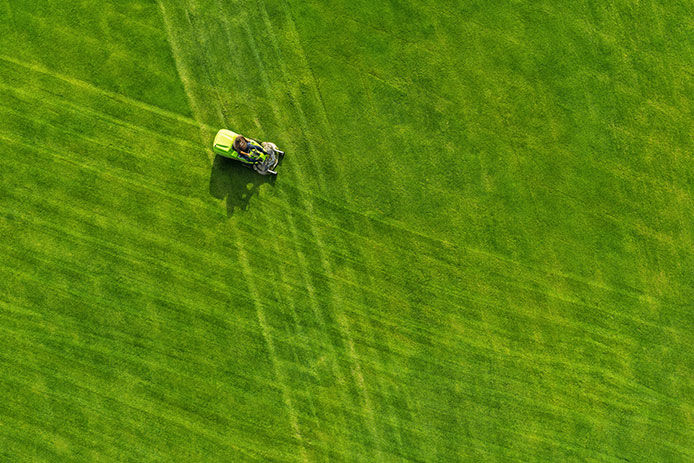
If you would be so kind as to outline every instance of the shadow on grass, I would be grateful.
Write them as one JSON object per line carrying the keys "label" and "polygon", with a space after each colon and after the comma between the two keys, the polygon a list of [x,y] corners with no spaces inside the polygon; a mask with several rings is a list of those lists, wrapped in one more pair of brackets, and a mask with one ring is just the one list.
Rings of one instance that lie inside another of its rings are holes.
{"label": "shadow on grass", "polygon": [[210,194],[217,199],[227,199],[227,216],[230,217],[238,210],[247,210],[249,202],[252,196],[258,192],[261,185],[267,183],[274,187],[275,177],[270,175],[266,176],[260,175],[251,169],[236,161],[222,157],[217,155],[214,160],[211,171],[210,182]]}

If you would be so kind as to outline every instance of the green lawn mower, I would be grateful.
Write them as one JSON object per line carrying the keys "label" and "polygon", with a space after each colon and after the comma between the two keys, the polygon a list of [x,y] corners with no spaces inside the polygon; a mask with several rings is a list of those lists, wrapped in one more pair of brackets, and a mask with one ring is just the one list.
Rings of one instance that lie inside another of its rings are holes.
{"label": "green lawn mower", "polygon": [[260,144],[251,139],[246,139],[248,143],[247,153],[240,152],[235,149],[234,144],[235,140],[242,135],[222,128],[217,134],[214,141],[213,150],[217,155],[236,160],[251,168],[261,175],[277,175],[275,169],[279,162],[280,157],[284,157],[284,152],[279,150],[274,143],[266,142]]}

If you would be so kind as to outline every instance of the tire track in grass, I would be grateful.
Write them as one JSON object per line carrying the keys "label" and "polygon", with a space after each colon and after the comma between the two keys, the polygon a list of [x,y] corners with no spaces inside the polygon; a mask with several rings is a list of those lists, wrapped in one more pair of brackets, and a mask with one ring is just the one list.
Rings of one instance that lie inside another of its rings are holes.
{"label": "tire track in grass", "polygon": [[306,452],[305,443],[298,425],[298,417],[293,405],[289,390],[288,380],[282,372],[278,361],[273,339],[263,311],[259,303],[260,295],[255,285],[252,272],[249,265],[248,259],[242,244],[238,243],[237,248],[241,269],[255,307],[258,320],[268,351],[275,375],[281,387],[284,404],[288,411],[291,427],[298,444],[303,461],[309,461]]}
{"label": "tire track in grass", "polygon": [[[357,246],[349,246],[352,250],[351,254],[359,256],[356,263],[363,263],[363,268],[360,270],[353,266],[352,269],[352,278],[357,282],[359,275],[366,276],[369,288],[377,288],[375,282],[372,269],[378,268],[373,260],[369,258],[371,254],[367,253],[362,253]],[[391,405],[387,405],[389,412],[389,420],[391,424],[397,431],[397,444],[401,455],[404,455],[404,447],[402,437],[403,424]],[[375,234],[371,221],[367,220],[365,216],[350,214],[348,220],[353,230],[361,228],[369,231],[369,237]],[[370,90],[362,78],[359,77],[371,107],[375,108]],[[379,350],[378,354],[382,365],[384,364],[385,356],[383,352]],[[421,451],[415,443],[413,446],[414,454],[420,454]],[[374,331],[372,328],[372,332],[371,343],[377,344]],[[355,218],[362,219],[361,227],[357,227]],[[363,297],[363,303],[366,307],[370,305],[366,297]],[[389,170],[393,179],[396,175],[392,166]],[[384,389],[382,381],[377,381],[380,390]],[[407,398],[401,392],[402,400],[408,404]],[[406,299],[401,303],[409,307],[409,303]],[[347,239],[346,243],[352,243],[351,239]],[[371,127],[377,127],[372,122]],[[366,113],[371,115],[374,111]],[[408,406],[407,413],[411,410]]]}
{"label": "tire track in grass", "polygon": [[[304,290],[308,289],[310,304],[313,309],[313,313],[323,333],[327,332],[322,320],[319,316],[318,305],[315,299],[315,294],[314,289],[309,280],[308,275],[304,274],[304,280],[307,286],[300,286]],[[283,265],[281,270],[278,272],[280,279],[280,288],[276,288],[275,291],[279,291],[278,298],[287,297],[287,294],[291,294],[291,289],[287,291],[290,286],[285,275],[293,273]],[[307,394],[313,418],[314,431],[318,431],[322,427],[316,412],[314,396],[309,393]],[[299,330],[303,331],[302,326],[297,317],[296,310],[297,301],[290,297],[290,305],[292,313],[292,317],[295,325]],[[278,232],[273,230],[273,225],[279,222],[275,220],[271,220],[266,211],[263,215],[267,228],[272,236],[276,236]],[[297,243],[299,238],[296,235],[296,230],[295,226],[291,220],[291,215],[287,214],[288,223],[292,229],[291,232],[294,236],[293,242]],[[318,383],[318,377],[312,365],[304,367],[308,374],[312,374]],[[324,455],[329,454],[325,441],[321,440],[319,443],[319,447]],[[276,240],[273,239],[274,246],[276,254],[281,256],[281,250]],[[313,348],[313,352],[320,352],[322,346],[317,346],[313,343],[309,344]],[[342,400],[335,405],[343,405],[347,403],[344,394],[340,394]],[[335,358],[335,353],[328,338],[326,344],[332,351],[333,358]],[[297,257],[303,260],[303,256],[297,247],[296,252]],[[337,373],[338,379],[338,383],[342,383],[341,375],[338,369]],[[305,272],[305,266],[300,265],[301,270]]]}
{"label": "tire track in grass", "polygon": [[[271,21],[264,3],[262,0],[255,0],[262,15],[265,26],[271,41],[286,84],[290,88],[290,92],[295,102],[294,107],[297,111],[304,127],[306,132],[307,122],[301,106],[300,100],[296,96],[287,77],[289,74],[286,68],[282,52],[278,44]],[[320,104],[324,118],[324,124],[330,138],[332,147],[336,146],[334,132],[325,107],[324,101],[320,92],[317,81],[309,64],[306,56],[303,50],[293,17],[286,1],[285,4],[285,13],[292,27],[293,37],[297,49],[299,49],[304,62],[304,65],[311,75],[314,89],[314,96]],[[339,182],[341,185],[341,189],[345,197],[349,197],[349,190],[345,182],[341,171],[337,170],[340,177]]]}
{"label": "tire track in grass", "polygon": [[[352,375],[361,397],[368,421],[370,431],[375,440],[377,453],[383,458],[382,449],[378,443],[379,439],[373,407],[366,386],[362,370],[357,357],[348,321],[341,311],[335,310],[336,321],[346,335],[347,351],[353,365]],[[314,89],[318,92],[317,96],[323,109],[323,114],[326,119],[326,127],[329,131],[331,140],[334,138],[323,100],[319,92],[313,71],[309,67],[298,37],[298,33],[289,9],[285,7],[285,12],[291,22],[296,40],[306,65],[311,73],[314,84]],[[307,203],[311,227],[323,269],[329,275],[333,274],[329,261],[322,251],[323,245],[319,237],[315,223],[312,217],[313,213],[311,205]],[[259,2],[264,21],[279,60],[283,75],[286,81],[287,72],[281,57],[281,52],[277,44],[267,12],[263,4]],[[335,298],[335,288],[330,284],[332,302],[335,308],[339,307],[339,302]],[[347,190],[344,180],[340,179],[343,191]],[[297,173],[299,178],[303,177]],[[297,104],[297,109],[301,108]]]}
{"label": "tire track in grass", "polygon": [[[334,135],[331,124],[328,117],[323,98],[320,94],[315,76],[308,63],[304,52],[290,11],[287,8],[285,11],[292,25],[295,39],[304,59],[305,63],[311,73],[317,97],[322,108],[326,126],[333,146],[335,145],[334,140]],[[369,403],[364,376],[358,361],[358,356],[352,339],[348,336],[347,345],[349,354],[353,361],[355,378],[357,385],[363,392],[364,396],[364,400],[368,408],[372,408]],[[286,82],[287,71],[282,58],[282,54],[277,42],[269,16],[263,2],[258,1],[265,25],[271,39]],[[350,195],[344,179],[340,178],[341,189],[346,198]],[[371,288],[375,286],[370,272],[365,272]],[[338,314],[338,321],[341,325],[346,326],[347,322],[346,318]],[[352,272],[354,281],[357,281],[357,277],[356,272]],[[394,422],[394,416],[391,410],[390,415],[391,422]],[[297,100],[297,109],[300,110],[300,104]],[[356,229],[354,222],[350,221],[353,228]],[[400,448],[402,453],[402,441],[400,440]],[[363,255],[357,253],[363,260]],[[376,417],[371,417],[374,422]],[[375,430],[375,423],[372,429]]]}
{"label": "tire track in grass", "polygon": [[[182,59],[182,50],[177,41],[177,36],[174,32],[174,28],[171,20],[164,6],[163,0],[157,0],[157,4],[159,8],[165,28],[167,38],[181,83],[183,84],[190,107],[196,121],[200,127],[202,144],[205,145],[211,140],[214,129],[203,122],[202,112],[197,99],[193,95],[193,87],[191,73],[187,67],[185,60]],[[218,105],[217,104],[216,109],[220,121],[225,120]],[[205,150],[210,164],[213,160],[214,156],[209,150]],[[201,54],[207,51],[200,50]]]}
{"label": "tire track in grass", "polygon": [[[236,239],[236,245],[241,265],[256,309],[256,313],[263,337],[265,341],[276,378],[282,385],[282,392],[284,404],[288,411],[290,424],[300,449],[303,461],[308,461],[303,437],[299,428],[297,415],[293,405],[286,379],[278,360],[273,340],[262,309],[259,303],[260,296],[251,279],[252,275],[246,254],[242,244]],[[222,113],[221,97],[217,91],[218,98],[216,106],[220,124],[223,124],[224,120]],[[182,69],[186,66],[181,58],[181,52],[173,49],[178,68]],[[191,106],[197,108],[199,107],[191,92],[186,91],[191,102]],[[167,15],[160,0],[158,0],[163,16]],[[211,78],[210,70],[206,68],[211,83],[215,82]],[[191,32],[194,37],[196,33],[191,23]],[[168,23],[166,28],[170,31],[172,27]],[[206,59],[204,64],[205,68],[209,66]],[[179,71],[182,75],[187,75],[187,71],[183,72]],[[172,35],[169,31],[170,43]],[[201,111],[197,110],[198,116]]]}
{"label": "tire track in grass", "polygon": [[[242,28],[246,37],[245,41],[258,66],[258,72],[263,87],[267,96],[274,99],[275,95],[274,87],[270,83],[269,73],[266,69],[256,43],[253,32],[248,25],[247,21],[243,21]],[[308,142],[307,146],[310,156],[303,158],[310,163],[309,170],[314,173],[319,185],[319,189],[325,189],[325,182],[322,173],[317,167],[316,160],[317,156],[312,145]],[[300,108],[298,108],[300,126],[306,140],[310,132],[304,115]],[[270,105],[272,109],[274,116],[277,121],[284,121],[277,109],[276,105]],[[228,27],[225,27],[227,38],[229,43],[233,43],[234,39],[230,33]],[[219,4],[220,16],[224,11]],[[291,164],[289,167],[293,170],[295,167]],[[260,126],[259,122],[256,118],[255,122]],[[232,54],[238,55],[231,49]]]}
{"label": "tire track in grass", "polygon": [[[226,126],[225,122],[228,117],[224,100],[219,90],[221,83],[213,76],[212,69],[210,65],[208,54],[202,55],[202,69],[204,70],[210,84],[210,89],[216,97],[216,101],[213,97],[207,99],[214,101],[217,111],[217,122],[220,127]],[[191,18],[195,18],[198,14],[197,10],[198,4],[194,1],[185,0],[187,5],[190,6],[191,12],[196,16],[192,16],[186,11],[186,19],[193,33],[191,34],[196,45],[196,50],[207,50],[211,48],[207,44],[207,40],[203,34],[198,34]],[[227,28],[226,22],[222,22],[226,30]],[[200,39],[206,40],[201,44]]]}
{"label": "tire track in grass", "polygon": [[[348,249],[351,256],[356,256],[354,263],[348,267],[351,279],[355,282],[366,280],[368,284],[360,284],[361,287],[366,286],[370,288],[376,288],[380,286],[375,283],[372,269],[376,269],[378,267],[370,257],[370,254],[362,252],[360,248],[343,233],[334,241],[338,242],[342,241],[343,248]],[[392,406],[388,403],[380,405],[387,410],[388,420],[395,429],[398,429],[398,434],[395,436],[397,440],[397,447],[401,455],[404,455],[404,449],[402,437],[399,431],[403,426]],[[372,301],[365,295],[369,292],[359,291],[360,295],[358,299],[363,307],[370,307]],[[389,354],[387,346],[385,352],[379,349],[377,356],[379,360],[380,367],[384,369],[386,354]],[[353,342],[349,338],[348,343],[352,358],[359,358]],[[380,344],[372,327],[370,327],[370,342],[374,345]],[[375,375],[372,380],[377,385],[379,390],[384,391],[384,383]],[[362,373],[356,378],[360,383],[360,387],[366,390],[367,386],[365,383],[363,372],[359,372]],[[353,216],[348,216],[346,219],[351,225],[354,230],[358,229]],[[368,224],[364,228],[373,233]],[[403,301],[404,305],[409,305],[408,301]]]}
{"label": "tire track in grass", "polygon": [[[330,350],[331,368],[332,373],[335,375],[338,385],[345,385],[345,380],[340,368],[336,351],[330,338],[326,335],[329,331],[326,319],[321,310],[315,287],[311,282],[311,277],[308,271],[309,266],[305,255],[298,245],[301,241],[295,219],[295,211],[289,207],[288,201],[278,201],[280,206],[285,212],[292,236],[292,243],[294,243],[294,249],[305,286],[304,288],[307,292],[311,308],[315,319],[318,323],[322,333],[326,336],[325,341],[325,346]],[[346,404],[349,402],[342,388],[338,387],[339,394],[343,403]],[[284,273],[280,272],[285,282]],[[343,420],[346,429],[347,423]],[[311,243],[310,239],[306,241]]]}
{"label": "tire track in grass", "polygon": [[[297,96],[287,77],[288,75],[285,64],[270,22],[263,2],[256,1],[256,5],[262,14],[266,32],[271,40],[277,59],[283,79],[290,95],[295,104],[291,107],[297,112],[300,127],[307,141],[312,132],[309,128],[308,121]],[[322,170],[317,167],[321,164],[316,160],[320,157],[316,152],[311,143],[307,143],[307,147],[311,158],[311,170],[317,178],[320,190],[325,190],[326,186],[326,182]],[[246,25],[246,32],[249,37],[249,41],[254,57],[261,67],[261,74],[265,75],[269,74],[264,69],[261,58],[251,32]],[[273,95],[272,87],[269,81],[266,77],[264,84],[268,95]],[[280,120],[277,110],[275,110],[276,117]]]}
{"label": "tire track in grass", "polygon": [[[263,313],[259,305],[256,304],[258,320],[262,330],[275,371],[276,376],[280,382],[284,385],[283,391],[285,404],[289,412],[291,426],[300,447],[302,459],[308,462],[308,457],[306,453],[306,445],[299,426],[298,417],[293,405],[290,392],[289,382],[282,371],[281,365],[278,361],[273,339]],[[242,265],[244,268],[244,274],[248,277],[252,276],[251,269],[242,245],[237,242],[237,247]],[[254,300],[259,301],[260,295],[252,282],[250,280],[248,284]],[[266,90],[270,95],[270,87],[264,71],[260,73],[265,85]],[[230,43],[232,39],[229,33],[227,21],[221,20]],[[252,42],[252,33],[244,22],[246,33]],[[225,16],[220,4],[218,4],[221,18]],[[252,48],[257,59],[260,59],[254,46]],[[284,274],[280,269],[279,273],[282,279],[285,279]]]}
{"label": "tire track in grass", "polygon": [[[289,301],[281,305],[288,305],[290,309],[293,323],[296,328],[304,337],[309,338],[310,336],[303,328],[299,320],[296,310],[296,302],[292,299],[288,297]],[[278,292],[275,288],[275,296],[280,302],[286,296],[287,290],[290,286],[285,276],[287,271],[285,266],[278,272],[279,280],[279,284],[282,290]],[[319,429],[320,425],[316,410],[314,396],[308,393],[308,397],[314,430]],[[275,254],[280,255],[282,251],[273,239],[273,245]],[[313,375],[317,382],[317,374],[313,369],[306,368],[306,372]],[[321,441],[320,446],[321,452],[325,454],[327,451],[325,444]],[[307,346],[315,351],[315,344],[311,341]],[[294,352],[295,357],[294,364],[297,362],[296,353]],[[310,443],[310,437],[306,439]],[[293,342],[295,337],[290,338]],[[294,342],[290,343],[294,346]]]}
{"label": "tire track in grass", "polygon": [[[324,129],[328,134],[330,149],[336,154],[335,150],[337,145],[332,123],[329,118],[325,102],[320,90],[317,79],[308,59],[302,44],[300,36],[291,10],[291,6],[288,0],[282,0],[281,3],[290,26],[290,30],[296,49],[311,80],[313,89],[313,96],[319,104],[320,112],[323,117],[323,121]],[[277,55],[279,59],[285,76],[289,75],[286,70],[280,49],[276,38],[273,31],[269,16],[262,0],[256,0],[262,7],[263,18],[267,25]],[[337,176],[337,182],[344,193],[346,198],[350,197],[350,193],[349,188],[344,178],[343,170],[337,169],[332,174]],[[297,103],[295,108],[300,109],[300,101],[295,98]]]}
{"label": "tire track in grass", "polygon": [[[279,206],[285,210],[285,216],[292,235],[291,243],[294,243],[294,252],[299,261],[299,267],[301,270],[305,286],[300,287],[306,290],[309,297],[309,305],[311,306],[314,319],[318,322],[322,333],[328,333],[326,324],[320,310],[320,306],[316,296],[315,289],[307,272],[308,267],[305,256],[297,245],[300,241],[293,215],[289,207],[287,202],[279,201]],[[330,351],[332,373],[336,376],[338,384],[344,384],[344,378],[340,371],[336,353],[334,347],[329,338],[325,338],[325,345]],[[286,266],[283,265],[283,269],[278,272],[281,280],[281,286],[284,288],[290,288],[288,281],[285,275],[293,273],[286,270]],[[314,397],[310,394],[309,398],[314,419],[315,429],[318,430],[322,427],[315,412]],[[292,315],[296,326],[301,330],[301,325],[298,320],[295,309],[297,302],[291,298]],[[279,222],[271,220],[265,212],[263,215],[268,229]],[[343,405],[348,403],[347,399],[344,394],[341,388],[339,388],[339,394]],[[276,250],[277,255],[282,254],[277,240],[273,239],[273,243]],[[321,449],[324,454],[328,454],[325,441],[320,442]],[[278,231],[276,230],[270,234],[274,236],[278,236]],[[347,423],[343,420],[344,429],[347,429]],[[315,373],[312,368],[307,367],[308,371]],[[287,290],[283,290],[280,294],[286,294]]]}
{"label": "tire track in grass", "polygon": [[[261,69],[261,76],[268,95],[272,95],[271,87],[267,78],[267,71],[265,70],[260,57],[251,32],[246,25],[245,29],[249,44],[253,52],[255,58],[259,65]],[[313,292],[312,285],[310,285],[310,280],[306,279],[308,286],[309,291],[312,299],[315,299],[315,293]],[[275,108],[274,110],[276,117],[280,117]],[[314,236],[315,234],[315,226],[313,226],[314,230]],[[336,370],[340,368],[336,366]],[[313,304],[318,307],[316,303]],[[303,177],[297,177],[300,179]],[[322,320],[322,316],[320,319]]]}
{"label": "tire track in grass", "polygon": [[[371,431],[374,436],[377,436],[373,409],[367,392],[363,374],[357,358],[356,352],[352,338],[349,334],[350,330],[347,320],[341,312],[336,311],[337,322],[347,334],[346,338],[347,342],[348,352],[354,366],[352,371],[355,382],[362,394],[362,398],[367,410],[372,410],[367,415],[369,418]],[[276,54],[280,61],[281,68],[286,81],[287,72],[281,57],[281,53],[272,29],[272,25],[267,14],[267,10],[262,2],[258,2],[267,30],[271,37]],[[326,126],[329,130],[331,139],[334,140],[334,138],[323,100],[321,95],[318,92],[318,98],[323,109],[323,114],[326,119]],[[291,13],[287,8],[285,11],[292,24],[295,36],[297,36],[297,45],[301,47]],[[331,274],[328,262],[325,256],[321,256],[324,269]],[[311,219],[314,238],[318,239],[317,229]],[[315,89],[319,92],[315,78],[312,71],[309,66]],[[344,180],[341,180],[343,192],[347,190]],[[305,62],[306,56],[302,49],[300,49]],[[300,105],[297,104],[297,109],[300,110]],[[317,249],[321,249],[321,243]]]}

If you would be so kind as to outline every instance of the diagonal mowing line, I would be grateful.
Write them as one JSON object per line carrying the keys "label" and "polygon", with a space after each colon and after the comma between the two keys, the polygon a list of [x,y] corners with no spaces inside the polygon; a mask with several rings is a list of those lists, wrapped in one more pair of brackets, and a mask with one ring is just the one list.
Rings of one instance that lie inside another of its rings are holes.
{"label": "diagonal mowing line", "polygon": [[281,387],[282,395],[284,403],[288,410],[290,422],[294,436],[299,444],[300,449],[303,461],[309,462],[306,452],[304,440],[302,436],[299,428],[297,415],[292,402],[287,381],[282,373],[272,337],[261,305],[258,301],[260,300],[260,295],[254,282],[247,256],[242,244],[237,242],[237,246],[239,261],[241,265],[241,269],[247,283],[248,288],[256,310],[256,313],[263,337],[267,346],[274,373]]}
{"label": "diagonal mowing line", "polygon": [[[298,265],[301,270],[302,276],[309,299],[309,303],[316,321],[323,333],[328,333],[328,327],[326,319],[321,310],[317,295],[314,287],[311,283],[311,279],[308,271],[309,267],[306,257],[300,248],[298,244],[300,240],[298,230],[294,218],[294,213],[286,201],[281,201],[279,205],[284,209],[290,228],[294,245],[294,251],[298,260]],[[327,337],[325,343],[329,351],[330,363],[330,368],[336,379],[338,384],[345,384],[345,379],[339,366],[337,353],[333,344]],[[343,389],[338,387],[338,393],[343,404],[347,404],[348,400]],[[307,216],[311,222],[314,217],[307,213],[306,218]],[[316,236],[315,226],[311,225],[313,229],[312,234]],[[280,272],[284,281],[284,273]],[[347,426],[346,421],[342,423]]]}
{"label": "diagonal mowing line", "polygon": [[[298,116],[300,126],[305,138],[311,133],[307,119],[294,89],[290,84],[286,67],[271,24],[265,7],[262,2],[257,2],[258,7],[262,13],[265,29],[271,39],[285,83],[289,89],[289,94],[295,103],[294,108]],[[266,91],[270,96],[271,92],[271,85],[266,77],[267,73],[264,68],[254,40],[252,31],[246,26],[246,33],[249,38],[248,43],[261,70]],[[312,144],[308,143],[308,148],[311,162],[319,185],[319,189],[324,190],[326,182],[321,169],[315,167],[319,165],[316,161],[317,155]]]}
{"label": "diagonal mowing line", "polygon": [[[274,344],[265,320],[264,315],[259,305],[256,305],[258,318],[271,358],[277,380],[282,386],[283,395],[285,404],[289,411],[292,428],[299,442],[303,460],[308,462],[308,458],[298,422],[298,418],[292,404],[289,387],[287,385],[288,381],[284,377],[281,370],[281,366],[277,360],[274,348]],[[250,268],[247,262],[242,262],[244,273],[250,277]],[[263,75],[263,81],[269,94],[270,85],[264,72]],[[256,289],[252,289],[253,296],[253,300],[257,301],[259,296]],[[260,63],[255,46],[251,44],[256,58]],[[252,40],[252,34],[246,25],[246,30],[248,37]],[[229,31],[225,21],[224,28],[231,41]],[[223,16],[223,7],[219,4],[220,16]],[[242,249],[237,240],[237,245],[241,257]],[[280,271],[282,279],[286,280],[284,272]],[[250,278],[249,288],[253,284]]]}
{"label": "diagonal mowing line", "polygon": [[[349,322],[342,311],[336,310],[335,314],[337,321],[347,340],[348,354],[353,365],[353,378],[360,394],[367,420],[367,424],[371,433],[374,438],[377,451],[381,458],[383,458],[383,451],[378,444],[379,434],[377,429],[374,409],[366,385],[361,367],[356,352]],[[317,81],[309,64],[299,38],[297,29],[288,3],[284,2],[285,10],[292,27],[296,42],[303,57],[305,64],[311,75],[314,85],[314,89],[325,119],[325,123],[334,147],[334,134]],[[316,242],[323,270],[328,276],[333,274],[330,263],[323,250],[323,244],[318,234],[318,230],[314,219],[313,206],[310,202],[306,201],[313,236]],[[279,57],[282,57],[264,5],[260,1],[261,11],[268,30],[273,40],[273,44]],[[343,178],[339,183],[344,195],[348,196],[349,192]],[[339,301],[335,301],[334,288],[330,283],[331,293],[335,308],[340,307]],[[286,70],[283,62],[281,62],[282,73],[286,76]],[[303,177],[299,173],[297,177]]]}
{"label": "diagonal mowing line", "polygon": [[113,125],[118,126],[125,127],[133,131],[144,132],[149,136],[160,139],[167,142],[172,142],[193,149],[200,149],[200,144],[194,144],[186,139],[171,135],[166,135],[141,125],[130,122],[122,118],[113,116],[103,111],[100,111],[79,103],[73,102],[66,98],[62,97],[54,97],[50,99],[54,102],[47,103],[48,97],[42,97],[35,92],[20,89],[16,87],[6,86],[0,83],[0,90],[5,90],[22,96],[27,99],[32,100],[31,102],[23,100],[24,102],[34,104],[40,102],[42,104],[56,108],[63,109],[67,108],[77,113],[87,113],[95,116]]}
{"label": "diagonal mowing line", "polygon": [[166,117],[195,126],[201,125],[197,121],[182,115],[126,96],[119,93],[112,92],[98,87],[90,83],[50,70],[40,65],[22,61],[15,58],[0,54],[0,60],[28,69],[37,73],[43,74],[63,81],[77,87],[86,89],[106,96],[111,99]]}
{"label": "diagonal mowing line", "polygon": [[[280,279],[281,291],[284,293],[288,287],[291,295],[291,286],[286,275],[292,272],[287,270],[286,265],[287,261],[278,259],[278,269],[277,273]],[[320,423],[316,411],[315,403],[313,395],[309,394],[308,397],[309,402],[314,425],[316,430],[320,428]],[[298,305],[294,298],[290,297],[291,300],[289,304],[294,323],[303,333],[303,330],[298,320],[296,308]],[[266,212],[263,214],[267,229],[273,224],[277,224],[277,221],[271,221]],[[273,246],[275,250],[275,254],[278,256],[282,255],[281,249],[279,243],[273,239]],[[327,451],[325,442],[321,442],[321,451]],[[306,369],[315,377],[317,377],[317,373],[310,368]],[[271,235],[276,236],[275,230],[271,230]],[[315,349],[315,345],[311,342],[310,348]],[[344,397],[340,398],[344,401]],[[293,230],[294,234],[297,231]]]}
{"label": "diagonal mowing line", "polygon": [[[362,247],[356,246],[352,246],[353,252],[356,257],[357,262],[363,262],[365,271],[360,272],[356,266],[350,266],[350,272],[355,283],[359,281],[358,275],[366,275],[367,280],[370,288],[376,288],[374,281],[373,273],[370,269],[377,268],[372,259],[370,253],[365,253],[361,252]],[[388,419],[397,431],[397,443],[402,454],[404,450],[401,431],[403,426],[394,410],[394,406],[387,403],[385,407],[388,411]],[[359,363],[355,363],[356,376],[358,384],[366,394],[366,387],[362,371]],[[348,346],[350,350],[350,354],[353,359],[358,358],[352,339],[348,339]],[[348,219],[353,229],[358,229],[356,225],[354,217],[364,220],[363,216],[353,216]],[[372,223],[365,219],[365,227],[370,233],[374,233]],[[379,341],[375,338],[373,330],[370,330],[371,334],[371,341],[375,346]],[[374,378],[380,389],[383,389],[383,383],[376,378]],[[363,302],[368,306],[368,300],[362,295]],[[380,364],[382,368],[384,363],[381,356]],[[365,401],[369,397],[365,395]]]}
{"label": "diagonal mowing line", "polygon": [[[189,104],[190,108],[193,113],[195,121],[200,127],[200,136],[204,145],[210,137],[208,133],[211,128],[202,122],[201,112],[199,104],[193,96],[192,89],[191,77],[189,72],[183,61],[181,51],[178,43],[175,38],[171,21],[163,4],[162,0],[157,0],[166,32],[167,40],[170,46],[179,78],[184,88]],[[206,149],[207,158],[211,163],[213,160],[213,155]]]}
{"label": "diagonal mowing line", "polygon": [[[224,106],[224,102],[212,74],[211,66],[209,65],[209,61],[205,53],[201,53],[200,55],[203,61],[203,68],[207,76],[210,88],[213,90],[217,97],[216,101],[212,100],[219,125],[224,125],[227,118],[227,113]],[[195,50],[207,50],[208,48],[206,44],[201,44],[199,38],[203,38],[204,36],[196,34],[190,15],[186,11],[186,18],[192,32],[191,35],[195,43]],[[191,4],[186,0],[186,5],[189,5],[192,13],[196,14],[197,3]],[[226,29],[226,22],[223,23]]]}
{"label": "diagonal mowing line", "polygon": [[[251,270],[245,250],[237,238],[236,243],[239,253],[239,259],[256,309],[256,313],[263,337],[268,348],[275,376],[280,384],[284,403],[288,410],[291,428],[300,447],[303,460],[308,461],[304,440],[301,433],[296,412],[294,408],[287,383],[278,360],[272,337],[261,305],[258,301],[260,296],[251,276]],[[200,106],[196,100],[190,85],[190,76],[179,47],[174,38],[172,24],[161,0],[157,0],[167,31],[168,39],[172,48],[172,53],[176,62],[176,66],[186,91],[190,104],[195,116],[199,120],[201,116]],[[217,111],[221,121],[225,120],[220,111],[220,102],[217,102]],[[195,30],[191,27],[191,35],[195,36]],[[210,163],[213,159],[209,155]],[[204,133],[203,138],[206,143]]]}
{"label": "diagonal mowing line", "polygon": [[107,179],[112,182],[124,183],[140,189],[149,191],[158,195],[186,204],[200,206],[211,210],[212,206],[197,201],[186,196],[167,191],[130,177],[122,174],[126,172],[119,169],[104,169],[100,166],[96,166],[77,161],[66,151],[52,149],[51,150],[27,143],[23,141],[6,137],[5,134],[0,133],[0,141],[9,144],[13,144],[30,150],[34,150],[55,158],[64,163],[88,170]]}
{"label": "diagonal mowing line", "polygon": [[[363,408],[366,412],[367,425],[371,433],[374,437],[377,450],[382,459],[383,455],[383,451],[378,444],[378,434],[373,406],[366,387],[361,367],[358,361],[354,347],[354,343],[348,321],[342,312],[336,311],[336,317],[338,324],[346,339],[349,347],[348,352],[350,359],[354,366],[352,374],[363,403]],[[324,245],[319,237],[318,232],[313,216],[313,206],[310,202],[305,201],[307,209],[311,212],[308,216],[314,239],[316,242],[322,268],[326,275],[332,275],[332,270],[328,260],[323,250]],[[335,290],[333,284],[328,284],[331,289],[330,295],[333,300],[333,307],[340,307],[340,302],[335,300]],[[301,184],[306,184],[304,176],[297,171],[296,176]],[[272,34],[272,28],[267,17],[266,27]],[[254,51],[256,58],[260,64],[260,59],[253,43]],[[273,33],[272,37],[279,56],[280,52],[278,48]],[[281,63],[283,75],[286,74],[283,63]],[[264,78],[265,86],[269,88],[269,82]],[[253,41],[253,37],[248,30],[250,40]],[[346,186],[342,180],[343,190],[346,190]],[[302,262],[304,269],[306,268],[306,263]],[[273,108],[278,118],[277,109]],[[264,5],[261,5],[264,12],[265,10]],[[315,300],[315,294],[311,297]],[[321,314],[320,320],[324,319]],[[327,113],[324,113],[327,119]]]}
{"label": "diagonal mowing line", "polygon": [[[309,62],[301,41],[291,9],[289,2],[285,0],[282,4],[291,28],[292,39],[296,45],[303,62],[303,67],[307,70],[313,84],[314,97],[319,104],[319,107],[324,119],[324,126],[327,132],[330,141],[330,145],[334,155],[336,147],[335,137],[332,123],[328,115],[327,109],[314,72]],[[257,0],[261,7],[261,11],[268,30],[280,62],[283,74],[288,75],[274,32],[264,4],[261,0]],[[338,176],[337,182],[341,187],[346,198],[350,197],[348,186],[344,180],[342,171],[338,169],[335,174]],[[296,107],[300,114],[305,119],[298,100],[294,97],[297,102]]]}

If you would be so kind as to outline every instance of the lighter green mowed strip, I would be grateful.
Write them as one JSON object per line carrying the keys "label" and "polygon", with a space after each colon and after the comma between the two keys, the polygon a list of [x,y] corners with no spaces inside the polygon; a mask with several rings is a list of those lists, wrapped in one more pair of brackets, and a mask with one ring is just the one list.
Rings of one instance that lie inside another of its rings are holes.
{"label": "lighter green mowed strip", "polygon": [[[336,2],[183,0],[101,2],[70,7],[54,0],[3,2],[0,18],[0,398],[0,460],[19,461],[688,461],[694,459],[693,255],[694,47],[691,31],[691,2],[421,2]],[[210,139],[221,125],[279,143],[289,153],[274,183],[210,156]]]}

